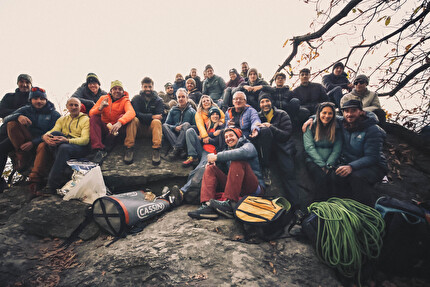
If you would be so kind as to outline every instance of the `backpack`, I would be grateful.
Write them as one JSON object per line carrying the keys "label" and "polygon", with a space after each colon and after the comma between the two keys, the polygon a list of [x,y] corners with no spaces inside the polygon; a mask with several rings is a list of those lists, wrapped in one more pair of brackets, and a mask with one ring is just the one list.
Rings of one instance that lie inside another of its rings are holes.
{"label": "backpack", "polygon": [[260,238],[266,241],[274,240],[282,236],[286,225],[289,224],[293,217],[293,214],[291,210],[291,204],[286,199],[281,197],[279,198],[273,199],[254,196],[244,196],[238,203],[234,212],[236,218],[243,224],[245,231],[245,240],[248,240],[251,234],[253,233]]}
{"label": "backpack", "polygon": [[379,268],[386,272],[398,275],[416,276],[430,278],[428,271],[430,267],[430,208],[424,208],[425,204],[419,204],[408,201],[404,201],[389,197],[380,197],[375,204],[375,209],[379,211],[384,219],[386,225],[385,234],[383,241],[383,246],[378,263]]}

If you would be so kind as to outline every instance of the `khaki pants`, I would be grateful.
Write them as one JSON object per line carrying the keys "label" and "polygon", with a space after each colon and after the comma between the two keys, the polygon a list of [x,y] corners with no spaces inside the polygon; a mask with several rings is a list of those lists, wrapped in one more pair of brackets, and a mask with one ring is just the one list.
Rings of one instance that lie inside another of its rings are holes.
{"label": "khaki pants", "polygon": [[150,126],[141,124],[138,118],[135,117],[128,125],[126,131],[126,137],[124,143],[125,147],[133,147],[135,143],[136,135],[143,135],[143,137],[148,137],[152,138],[152,148],[157,149],[161,148],[162,136],[162,124],[160,120],[156,119],[152,119]]}

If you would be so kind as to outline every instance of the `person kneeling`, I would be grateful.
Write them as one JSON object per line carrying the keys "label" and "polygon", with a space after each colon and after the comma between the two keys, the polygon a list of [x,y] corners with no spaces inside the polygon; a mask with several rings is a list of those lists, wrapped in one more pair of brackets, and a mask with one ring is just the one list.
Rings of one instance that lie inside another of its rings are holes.
{"label": "person kneeling", "polygon": [[[202,205],[198,210],[187,213],[190,217],[199,219],[203,218],[214,219],[218,217],[218,213],[223,215],[229,218],[233,218],[233,210],[240,196],[249,195],[263,195],[265,186],[261,173],[256,149],[252,143],[244,137],[242,137],[242,130],[235,128],[227,128],[224,133],[226,148],[217,154],[209,154],[207,158],[208,162],[203,177],[200,198]],[[216,192],[221,189],[223,192]]]}

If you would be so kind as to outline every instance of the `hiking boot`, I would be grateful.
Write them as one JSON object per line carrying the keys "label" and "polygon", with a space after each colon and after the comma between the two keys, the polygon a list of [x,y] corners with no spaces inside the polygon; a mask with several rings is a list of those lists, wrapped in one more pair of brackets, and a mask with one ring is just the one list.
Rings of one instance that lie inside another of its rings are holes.
{"label": "hiking boot", "polygon": [[183,193],[179,188],[177,185],[174,185],[171,190],[171,197],[173,206],[178,206],[182,204],[183,198]]}
{"label": "hiking boot", "polygon": [[184,167],[188,167],[195,164],[196,162],[197,164],[198,159],[191,156],[187,156],[189,157],[183,162],[182,161],[182,166]]}
{"label": "hiking boot", "polygon": [[107,152],[105,150],[101,149],[99,149],[96,153],[92,161],[97,164],[101,165],[105,158],[106,158],[107,154]]}
{"label": "hiking boot", "polygon": [[218,218],[218,215],[213,208],[205,203],[203,203],[200,208],[194,211],[188,212],[188,216],[192,217],[190,218],[201,219],[214,219]]}
{"label": "hiking boot", "polygon": [[269,168],[264,168],[263,171],[263,176],[264,182],[266,186],[270,186],[272,184],[271,177],[271,173]]}
{"label": "hiking boot", "polygon": [[133,163],[133,157],[134,151],[134,147],[129,147],[131,148],[126,148],[126,149],[123,161],[124,161],[125,164],[129,164]]}
{"label": "hiking boot", "polygon": [[236,204],[232,201],[231,200],[221,201],[213,199],[211,199],[209,203],[210,206],[217,212],[222,215],[223,215],[228,218],[234,218],[233,210],[234,211],[233,205]]}
{"label": "hiking boot", "polygon": [[152,154],[152,163],[154,166],[158,166],[159,165],[161,161],[160,154],[160,149],[153,149]]}

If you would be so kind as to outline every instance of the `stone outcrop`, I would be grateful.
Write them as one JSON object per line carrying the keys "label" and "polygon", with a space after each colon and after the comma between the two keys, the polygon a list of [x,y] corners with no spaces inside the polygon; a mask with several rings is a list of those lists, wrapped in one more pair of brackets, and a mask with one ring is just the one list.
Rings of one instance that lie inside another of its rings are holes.
{"label": "stone outcrop", "polygon": [[[240,223],[228,219],[208,220],[193,220],[186,215],[188,211],[194,210],[196,206],[184,205],[151,220],[143,231],[119,240],[108,247],[113,238],[102,232],[93,222],[82,232],[79,239],[66,250],[57,248],[84,219],[88,205],[77,201],[64,201],[58,196],[32,199],[24,186],[14,186],[0,195],[0,285],[47,286],[116,286],[120,285],[157,286],[335,286],[341,285],[333,270],[320,263],[308,241],[300,236],[282,238],[272,242],[257,242],[249,244],[238,241],[242,235]],[[180,160],[170,161],[163,158],[159,167],[153,167],[150,160],[151,148],[147,140],[137,145],[134,164],[126,165],[122,162],[123,147],[119,146],[108,156],[102,167],[105,182],[111,191],[118,192],[149,188],[159,194],[163,185],[183,184],[192,168],[182,169]],[[399,141],[397,137],[389,136],[384,148],[390,164],[389,182],[378,184],[375,192],[402,198],[430,199],[429,155]],[[299,150],[296,157],[299,182],[304,202],[313,186],[304,168]],[[280,189],[277,171],[273,169],[274,179],[270,194],[276,194]],[[295,138],[298,147],[301,139]]]}

